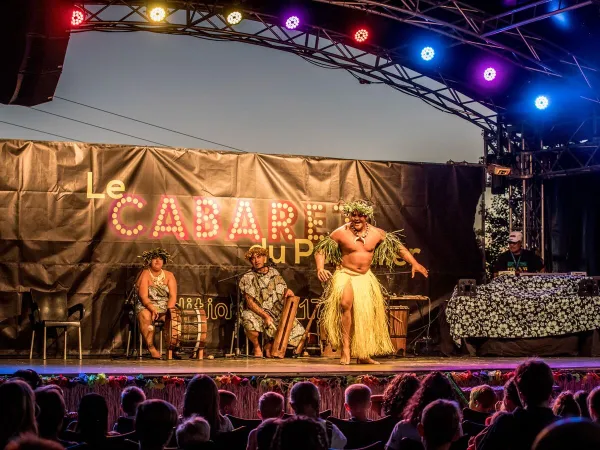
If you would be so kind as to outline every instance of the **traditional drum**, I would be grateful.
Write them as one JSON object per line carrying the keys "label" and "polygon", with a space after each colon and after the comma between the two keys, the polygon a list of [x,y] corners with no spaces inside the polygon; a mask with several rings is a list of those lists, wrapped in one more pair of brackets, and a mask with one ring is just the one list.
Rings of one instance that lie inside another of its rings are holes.
{"label": "traditional drum", "polygon": [[295,297],[286,297],[284,306],[274,340],[271,352],[271,356],[274,358],[284,358],[290,334],[293,328],[300,299],[294,296]]}
{"label": "traditional drum", "polygon": [[404,356],[406,352],[406,341],[408,325],[409,310],[409,306],[389,306],[388,312],[389,328],[390,338],[398,356],[399,355]]}
{"label": "traditional drum", "polygon": [[207,333],[207,327],[206,316],[204,310],[198,309],[184,310],[177,308],[170,308],[167,312],[166,327],[167,331],[166,335],[168,351],[167,355],[167,359],[172,359],[173,351],[190,351],[191,354],[197,353],[197,359],[203,359],[203,356]]}

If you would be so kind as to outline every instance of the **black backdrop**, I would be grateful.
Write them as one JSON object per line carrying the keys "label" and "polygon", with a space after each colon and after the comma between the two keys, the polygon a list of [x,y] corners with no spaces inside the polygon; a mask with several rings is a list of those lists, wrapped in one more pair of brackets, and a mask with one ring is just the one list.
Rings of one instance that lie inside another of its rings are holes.
{"label": "black backdrop", "polygon": [[547,241],[547,248],[546,265],[554,272],[585,271],[590,275],[600,275],[600,240],[597,235],[600,228],[600,174],[588,174],[571,177],[553,179],[545,182],[544,190],[549,234]]}
{"label": "black backdrop", "polygon": [[[209,320],[209,348],[228,348],[231,323],[231,300],[235,295],[235,284],[217,281],[249,267],[242,254],[256,242],[267,246],[289,285],[303,300],[298,317],[306,318],[321,292],[311,254],[314,241],[344,222],[336,206],[342,201],[365,198],[375,202],[377,225],[387,230],[404,229],[406,245],[431,272],[431,277],[410,279],[407,265],[399,260],[395,275],[380,267],[375,270],[383,284],[396,293],[420,293],[436,299],[449,294],[459,277],[480,278],[484,270],[473,228],[477,204],[485,186],[482,166],[358,161],[307,157],[57,142],[0,141],[0,291],[5,301],[19,291],[26,300],[29,288],[51,291],[67,288],[70,304],[82,302],[88,309],[83,330],[84,349],[92,354],[104,353],[122,345],[124,322],[120,311],[140,266],[137,255],[161,244],[174,255],[174,262],[166,267],[176,275],[180,305],[205,309]],[[29,333],[20,333],[16,339],[1,337],[3,352],[22,352],[28,348]]]}

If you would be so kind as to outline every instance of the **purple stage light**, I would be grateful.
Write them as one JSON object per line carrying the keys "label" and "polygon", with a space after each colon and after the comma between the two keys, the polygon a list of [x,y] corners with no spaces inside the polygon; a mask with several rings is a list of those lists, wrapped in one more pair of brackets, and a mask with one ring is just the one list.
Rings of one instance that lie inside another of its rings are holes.
{"label": "purple stage light", "polygon": [[486,68],[483,75],[485,80],[489,82],[489,81],[493,81],[496,77],[497,73],[495,68],[491,67]]}
{"label": "purple stage light", "polygon": [[297,15],[293,15],[288,18],[287,19],[285,23],[286,28],[292,30],[296,29],[299,25],[300,23],[300,19]]}

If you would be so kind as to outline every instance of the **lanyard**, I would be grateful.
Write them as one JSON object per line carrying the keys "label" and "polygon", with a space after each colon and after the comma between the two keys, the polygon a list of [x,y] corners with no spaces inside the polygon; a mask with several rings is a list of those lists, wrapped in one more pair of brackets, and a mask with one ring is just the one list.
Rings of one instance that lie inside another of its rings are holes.
{"label": "lanyard", "polygon": [[515,272],[519,272],[520,271],[519,266],[520,261],[523,254],[523,251],[521,251],[521,253],[519,256],[518,260],[514,258],[516,257],[514,255],[511,251],[511,254],[513,261],[515,264]]}

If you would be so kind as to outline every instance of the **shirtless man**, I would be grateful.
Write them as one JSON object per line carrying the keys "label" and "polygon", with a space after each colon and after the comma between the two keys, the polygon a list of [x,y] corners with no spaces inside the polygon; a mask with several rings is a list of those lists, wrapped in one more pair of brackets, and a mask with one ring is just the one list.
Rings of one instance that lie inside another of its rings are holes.
{"label": "shirtless man", "polygon": [[[370,356],[380,354],[388,354],[394,351],[390,338],[385,310],[385,304],[379,283],[370,270],[375,255],[377,262],[392,266],[394,256],[399,256],[412,266],[412,277],[418,272],[427,277],[429,272],[420,264],[400,241],[394,233],[387,233],[369,224],[367,219],[373,219],[373,207],[362,201],[345,204],[343,211],[350,218],[350,222],[336,229],[330,236],[315,247],[315,257],[318,277],[321,282],[331,282],[326,286],[323,319],[330,340],[334,347],[341,344],[341,364],[349,364],[352,353],[361,363],[378,364]],[[339,267],[334,274],[325,269],[326,257]],[[335,251],[339,251],[339,258],[335,257]]]}
{"label": "shirtless man", "polygon": [[144,261],[144,269],[137,281],[137,285],[139,302],[135,305],[140,327],[140,331],[145,341],[153,359],[160,359],[161,355],[154,345],[154,331],[153,322],[159,318],[164,318],[168,309],[175,307],[177,295],[177,284],[172,272],[162,269],[171,256],[162,247],[153,250],[144,252],[141,257]]}

